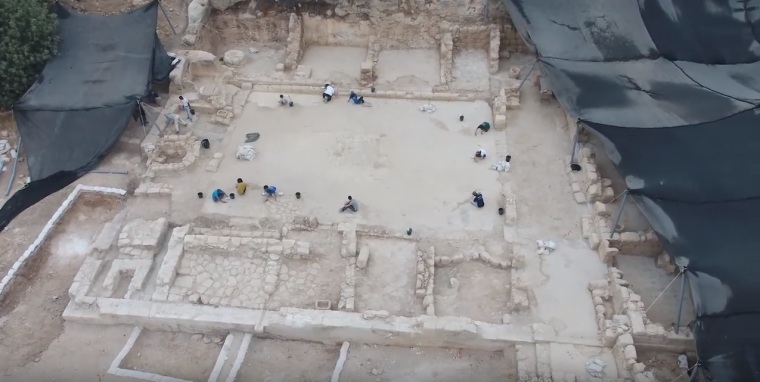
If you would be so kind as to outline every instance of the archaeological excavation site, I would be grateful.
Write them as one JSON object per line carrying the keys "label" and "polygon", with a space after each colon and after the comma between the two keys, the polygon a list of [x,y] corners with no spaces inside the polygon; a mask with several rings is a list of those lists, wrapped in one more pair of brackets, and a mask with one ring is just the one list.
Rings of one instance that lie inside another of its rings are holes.
{"label": "archaeological excavation site", "polygon": [[[662,16],[693,5],[657,0],[639,2],[484,0],[425,1],[319,0],[173,0],[128,2],[80,0],[58,11],[61,33],[84,33],[130,65],[92,71],[110,76],[87,84],[103,101],[54,118],[29,106],[54,79],[31,89],[0,127],[6,150],[0,184],[9,186],[0,215],[4,229],[0,235],[0,355],[0,381],[133,381],[174,382],[405,381],[759,381],[758,335],[747,327],[758,318],[750,301],[760,288],[740,268],[755,269],[757,260],[746,258],[760,204],[721,206],[753,198],[747,177],[728,174],[752,161],[754,140],[735,125],[751,124],[760,90],[743,65],[753,61],[726,47],[721,67],[707,60],[723,43],[715,41],[685,42],[689,23]],[[50,123],[74,132],[80,124],[107,124],[108,138],[89,126],[86,138],[40,138],[33,130]],[[688,17],[738,30],[748,25],[715,17],[700,0]],[[122,91],[141,67],[155,92],[146,97]],[[64,141],[75,154],[47,155],[61,146]],[[149,43],[119,42],[143,34]],[[119,117],[103,117],[114,109],[123,110]],[[118,76],[121,88],[106,87]],[[55,57],[44,71],[63,60]],[[139,45],[146,53],[130,54]]]}

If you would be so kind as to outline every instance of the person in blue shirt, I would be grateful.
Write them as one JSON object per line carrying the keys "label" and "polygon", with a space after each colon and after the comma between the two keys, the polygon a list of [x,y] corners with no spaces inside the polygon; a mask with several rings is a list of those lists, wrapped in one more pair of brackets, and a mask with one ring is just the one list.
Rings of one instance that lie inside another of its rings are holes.
{"label": "person in blue shirt", "polygon": [[364,104],[364,98],[353,91],[352,90],[349,96],[348,102],[352,102],[357,105]]}
{"label": "person in blue shirt", "polygon": [[271,198],[277,199],[277,188],[274,186],[265,185],[263,186],[264,192],[262,195],[266,196],[266,200],[268,200]]}
{"label": "person in blue shirt", "polygon": [[215,189],[212,193],[211,196],[213,201],[216,202],[221,202],[226,203],[227,201],[227,195],[223,190],[219,189]]}
{"label": "person in blue shirt", "polygon": [[483,208],[484,206],[484,199],[482,193],[476,192],[478,191],[473,191],[472,196],[473,194],[474,198],[471,203],[477,207],[479,208]]}

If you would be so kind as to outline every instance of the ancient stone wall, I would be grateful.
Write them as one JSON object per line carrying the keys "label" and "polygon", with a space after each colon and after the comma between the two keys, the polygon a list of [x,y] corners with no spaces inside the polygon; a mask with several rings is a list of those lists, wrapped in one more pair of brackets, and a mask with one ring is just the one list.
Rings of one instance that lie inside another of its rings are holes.
{"label": "ancient stone wall", "polygon": [[287,40],[286,56],[285,61],[285,68],[288,70],[294,70],[298,67],[298,63],[303,54],[304,46],[304,30],[301,17],[294,14],[290,15],[288,31],[289,29],[289,34]]}

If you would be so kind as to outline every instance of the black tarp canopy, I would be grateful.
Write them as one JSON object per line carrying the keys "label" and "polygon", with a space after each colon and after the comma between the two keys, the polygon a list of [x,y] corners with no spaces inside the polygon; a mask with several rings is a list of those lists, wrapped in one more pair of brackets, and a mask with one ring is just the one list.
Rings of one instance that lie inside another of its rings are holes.
{"label": "black tarp canopy", "polygon": [[79,13],[60,4],[55,4],[60,42],[57,55],[49,61],[36,81],[23,97],[14,105],[13,111],[27,159],[31,183],[13,195],[0,210],[0,230],[25,209],[69,184],[95,167],[115,144],[128,125],[140,99],[146,95],[151,83],[168,79],[172,60],[166,53],[156,33],[158,2],[154,1],[125,14],[104,16]]}
{"label": "black tarp canopy", "polygon": [[631,195],[660,238],[665,248],[686,270],[697,317],[694,329],[703,376],[716,381],[760,381],[760,334],[755,327],[760,321],[760,238],[760,166],[754,163],[760,153],[760,0],[504,0],[519,33],[538,52],[540,66],[561,105],[584,126],[599,136],[606,152],[624,178]]}

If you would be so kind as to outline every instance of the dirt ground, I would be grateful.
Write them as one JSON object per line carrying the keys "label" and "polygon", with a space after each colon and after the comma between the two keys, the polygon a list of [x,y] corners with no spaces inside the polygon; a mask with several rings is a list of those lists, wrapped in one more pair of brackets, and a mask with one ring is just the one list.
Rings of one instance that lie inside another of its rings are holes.
{"label": "dirt ground", "polygon": [[243,364],[237,376],[236,381],[243,382],[296,382],[329,381],[339,355],[339,347],[307,342],[258,339],[253,339]]}
{"label": "dirt ground", "polygon": [[5,355],[0,358],[0,370],[4,373],[39,359],[40,355],[63,331],[62,313],[69,301],[68,292],[72,280],[89,250],[90,243],[98,234],[104,223],[112,219],[121,208],[122,203],[119,199],[105,196],[82,194],[61,221],[49,240],[27,267],[17,276],[0,312],[0,353]]}
{"label": "dirt ground", "polygon": [[[162,0],[161,3],[167,16],[165,16],[160,9],[158,13],[158,24],[157,31],[162,42],[166,49],[171,49],[177,46],[181,42],[182,34],[187,25],[187,17],[186,0]],[[107,15],[123,13],[134,9],[148,2],[141,0],[135,0],[131,1],[123,0],[62,0],[63,4],[67,5],[80,12]],[[177,33],[173,34],[172,26]],[[166,19],[168,17],[170,24]]]}
{"label": "dirt ground", "polygon": [[214,366],[222,345],[213,341],[206,343],[200,339],[193,339],[193,335],[185,333],[157,332],[143,330],[132,348],[119,366],[120,368],[141,371],[193,381],[204,381],[208,379]]}
{"label": "dirt ground", "polygon": [[379,239],[362,238],[358,243],[359,248],[365,245],[369,247],[370,257],[367,268],[356,272],[356,303],[357,311],[374,310],[387,310],[390,314],[413,317],[424,313],[420,299],[415,296],[416,270],[416,246],[415,242],[399,239]]}
{"label": "dirt ground", "polygon": [[[317,95],[294,95],[295,108],[276,108],[277,94],[254,93],[234,129],[217,148],[225,156],[210,183],[205,176],[195,186],[205,183],[204,189],[232,186],[235,178],[243,176],[252,188],[259,189],[265,184],[276,185],[290,203],[295,203],[292,193],[299,190],[304,196],[297,203],[299,213],[318,217],[323,224],[347,221],[401,228],[412,227],[420,233],[491,230],[501,222],[496,210],[501,188],[495,171],[489,169],[491,161],[475,162],[471,159],[479,145],[494,154],[497,133],[474,137],[474,127],[484,120],[490,120],[491,110],[485,102],[434,102],[438,110],[431,114],[418,111],[423,101],[396,100],[367,98],[372,107],[361,107],[344,102],[346,89],[339,89],[335,101],[325,105]],[[203,203],[203,213],[252,217],[267,215],[267,206],[256,198],[226,204],[214,203],[208,197]],[[259,132],[262,137],[253,144],[258,153],[251,162],[236,160],[235,154],[246,133]],[[358,214],[342,214],[337,211],[348,195],[355,197],[360,205]],[[474,209],[469,203],[471,193],[475,188],[484,193],[487,209]],[[458,122],[460,112],[467,116],[465,122]]]}
{"label": "dirt ground", "polygon": [[[663,270],[656,266],[655,259],[649,257],[617,255],[617,267],[623,272],[625,279],[631,283],[631,287],[634,292],[640,295],[647,311],[647,318],[668,328],[673,327],[677,319],[680,297],[681,277],[674,281],[674,276],[666,274]],[[686,285],[681,319],[680,323],[682,327],[689,324],[695,318],[693,305],[690,294],[690,289],[688,283]]]}
{"label": "dirt ground", "polygon": [[[508,270],[501,270],[490,267],[479,262],[472,261],[453,266],[436,268],[434,289],[436,314],[442,316],[465,316],[475,320],[493,323],[502,323],[503,315],[511,312],[506,308],[509,301],[510,275]],[[452,285],[451,279],[457,279]]]}
{"label": "dirt ground", "polygon": [[349,348],[347,359],[340,377],[340,381],[379,381],[386,382],[443,381],[516,381],[516,360],[513,352],[493,352],[440,348],[407,348],[353,344]]}
{"label": "dirt ground", "polygon": [[[642,362],[647,366],[647,370],[651,370],[658,381],[685,382],[689,381],[689,376],[686,371],[678,367],[677,358],[679,354],[666,352],[639,351],[637,350],[640,362]],[[689,361],[689,367],[693,366],[696,360],[694,354],[687,354]]]}

